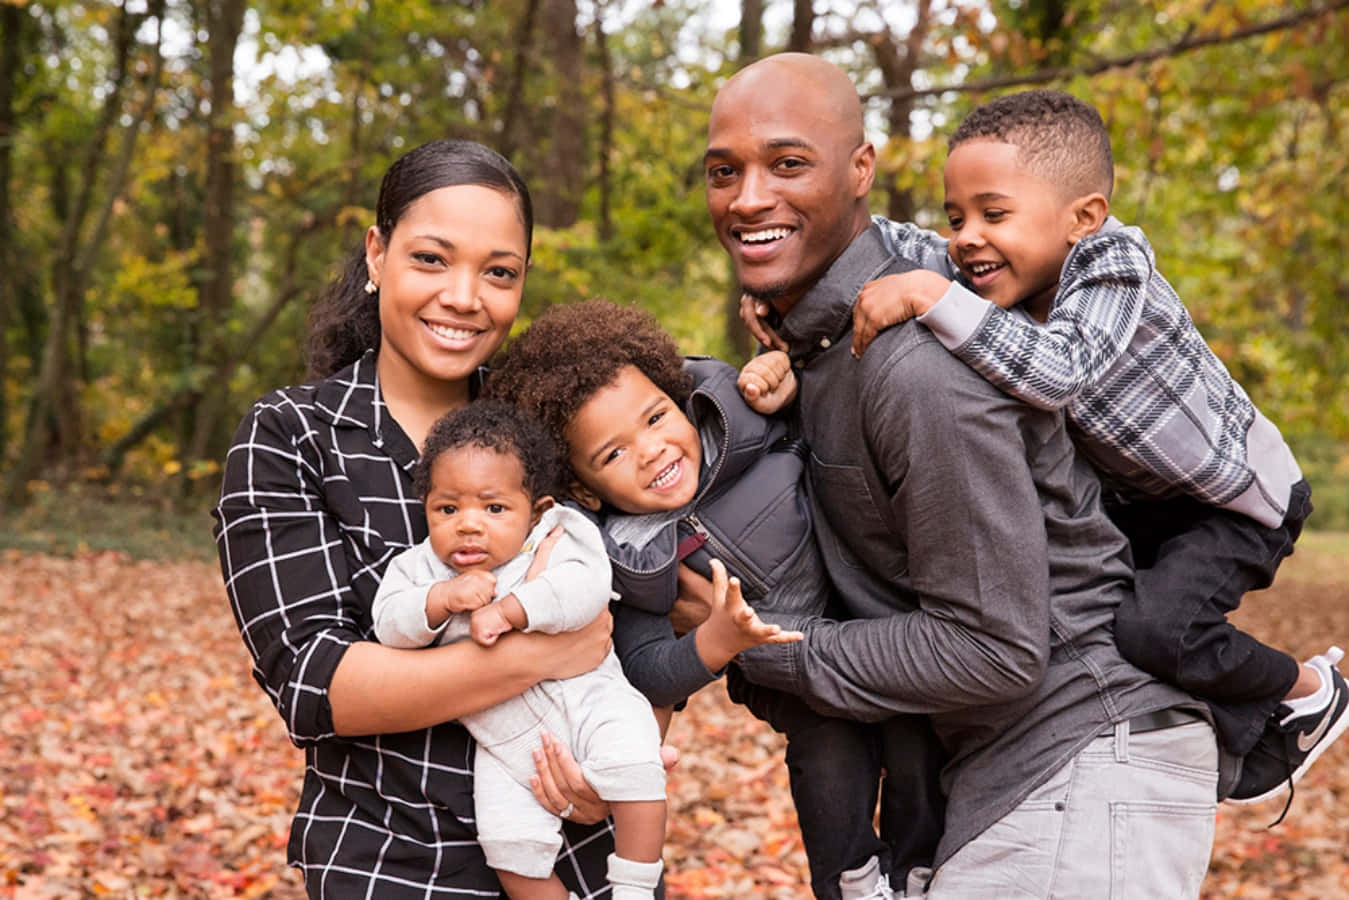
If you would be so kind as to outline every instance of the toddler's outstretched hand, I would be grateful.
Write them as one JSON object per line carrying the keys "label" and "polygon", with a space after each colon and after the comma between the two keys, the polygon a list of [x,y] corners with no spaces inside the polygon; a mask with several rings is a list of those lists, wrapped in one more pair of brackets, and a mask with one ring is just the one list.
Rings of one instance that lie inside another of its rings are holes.
{"label": "toddler's outstretched hand", "polygon": [[783,631],[779,625],[764,623],[753,609],[743,600],[738,579],[729,577],[722,561],[713,559],[711,563],[714,599],[708,618],[697,630],[695,639],[702,659],[709,669],[715,671],[728,663],[741,651],[767,643],[785,643],[803,640],[803,633],[795,631]]}
{"label": "toddler's outstretched hand", "polygon": [[748,405],[760,414],[769,415],[778,411],[792,402],[797,392],[797,381],[787,354],[778,349],[757,355],[746,363],[737,380],[737,386]]}
{"label": "toddler's outstretched hand", "polygon": [[952,282],[937,273],[921,269],[886,276],[867,283],[860,291],[853,312],[853,331],[852,354],[859,358],[881,330],[925,313],[945,294]]}

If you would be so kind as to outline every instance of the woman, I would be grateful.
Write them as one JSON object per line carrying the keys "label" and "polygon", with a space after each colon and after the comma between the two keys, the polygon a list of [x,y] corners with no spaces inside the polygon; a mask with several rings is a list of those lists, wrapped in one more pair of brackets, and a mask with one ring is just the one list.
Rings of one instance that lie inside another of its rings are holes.
{"label": "woman", "polygon": [[[505,158],[471,141],[436,141],[414,149],[393,164],[382,181],[375,225],[315,310],[308,342],[312,384],[275,391],[257,402],[240,425],[227,458],[215,531],[226,588],[258,681],[276,705],[294,742],[306,750],[306,774],[288,848],[289,863],[302,869],[310,897],[491,896],[499,887],[477,844],[473,823],[471,740],[455,719],[513,696],[540,680],[574,676],[597,666],[609,649],[609,615],[580,631],[555,635],[511,634],[488,650],[468,641],[430,649],[400,650],[373,643],[370,608],[384,568],[393,555],[427,537],[423,509],[412,487],[411,473],[429,426],[440,416],[475,399],[487,359],[500,347],[518,310],[530,251],[532,212],[527,188]],[[558,874],[582,898],[606,889],[603,861],[613,849],[612,830],[600,821],[607,809],[581,785],[569,786],[553,751],[535,793],[551,809],[569,819]]]}

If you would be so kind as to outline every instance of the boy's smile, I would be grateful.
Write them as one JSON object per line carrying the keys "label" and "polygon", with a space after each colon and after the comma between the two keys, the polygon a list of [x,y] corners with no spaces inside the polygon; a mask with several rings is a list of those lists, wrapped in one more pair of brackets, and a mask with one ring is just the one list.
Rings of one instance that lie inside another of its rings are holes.
{"label": "boy's smile", "polygon": [[1072,235],[1076,222],[1074,201],[1057,186],[1034,174],[1018,158],[1018,146],[988,138],[965,141],[951,151],[945,169],[946,200],[945,207],[951,229],[950,255],[979,295],[1005,309],[1024,302],[1033,315],[1048,314],[1058,284],[1061,269],[1076,238]]}
{"label": "boy's smile", "polygon": [[524,487],[524,468],[517,457],[483,447],[469,445],[445,451],[434,461],[426,503],[426,512],[431,546],[439,559],[459,572],[495,569],[517,555],[549,499],[532,500]]}
{"label": "boy's smile", "polygon": [[565,430],[572,467],[582,487],[597,498],[631,515],[676,510],[688,505],[696,495],[701,461],[701,447],[697,431],[673,400],[636,367],[629,365],[621,369],[613,382],[592,395],[577,412]]}

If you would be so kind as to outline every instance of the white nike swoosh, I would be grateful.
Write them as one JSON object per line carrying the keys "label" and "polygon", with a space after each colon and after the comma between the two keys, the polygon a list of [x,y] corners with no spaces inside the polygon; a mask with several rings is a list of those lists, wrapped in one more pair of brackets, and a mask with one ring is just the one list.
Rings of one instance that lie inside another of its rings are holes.
{"label": "white nike swoosh", "polygon": [[1307,732],[1305,731],[1299,734],[1296,742],[1299,750],[1304,753],[1309,752],[1325,732],[1331,723],[1338,705],[1339,693],[1338,688],[1333,694],[1325,715],[1313,731]]}

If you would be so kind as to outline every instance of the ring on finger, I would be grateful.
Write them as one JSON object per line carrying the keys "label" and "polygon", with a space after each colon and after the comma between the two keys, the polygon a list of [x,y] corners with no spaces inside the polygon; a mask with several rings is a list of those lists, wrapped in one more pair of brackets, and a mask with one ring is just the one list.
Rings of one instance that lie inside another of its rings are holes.
{"label": "ring on finger", "polygon": [[574,802],[569,802],[566,807],[561,810],[558,815],[562,818],[567,819],[574,811]]}

